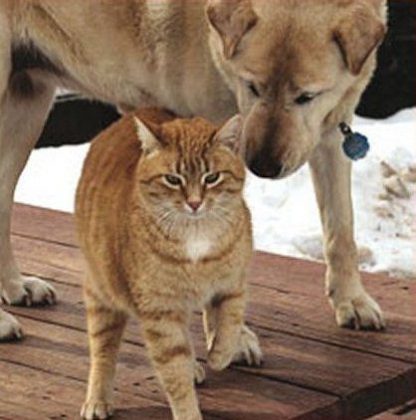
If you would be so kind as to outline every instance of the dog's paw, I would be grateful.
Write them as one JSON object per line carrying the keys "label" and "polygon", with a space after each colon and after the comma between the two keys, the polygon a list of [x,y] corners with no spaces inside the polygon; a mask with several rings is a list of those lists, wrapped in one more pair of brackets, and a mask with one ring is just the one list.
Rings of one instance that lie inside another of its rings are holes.
{"label": "dog's paw", "polygon": [[21,339],[23,335],[21,327],[18,321],[10,314],[0,309],[0,341],[11,341]]}
{"label": "dog's paw", "polygon": [[261,366],[263,359],[263,355],[260,346],[259,341],[255,333],[246,326],[244,326],[241,334],[239,342],[237,351],[233,357],[232,362],[239,364],[244,364],[250,366]]}
{"label": "dog's paw", "polygon": [[194,363],[194,380],[197,385],[200,385],[204,383],[206,377],[206,373],[204,368],[200,362],[196,361]]}
{"label": "dog's paw", "polygon": [[113,412],[113,409],[111,405],[105,401],[92,399],[85,402],[81,410],[80,414],[81,418],[88,420],[102,419],[106,419],[112,416]]}
{"label": "dog's paw", "polygon": [[335,307],[335,311],[337,324],[341,327],[359,330],[359,329],[370,330],[381,330],[385,328],[385,321],[381,310],[377,302],[369,295],[364,290],[361,294],[354,298],[341,300]]}
{"label": "dog's paw", "polygon": [[45,281],[35,277],[22,277],[22,279],[18,281],[12,282],[6,287],[4,287],[2,294],[2,298],[4,302],[10,305],[28,306],[37,305],[52,305],[56,303],[56,292],[54,288]]}

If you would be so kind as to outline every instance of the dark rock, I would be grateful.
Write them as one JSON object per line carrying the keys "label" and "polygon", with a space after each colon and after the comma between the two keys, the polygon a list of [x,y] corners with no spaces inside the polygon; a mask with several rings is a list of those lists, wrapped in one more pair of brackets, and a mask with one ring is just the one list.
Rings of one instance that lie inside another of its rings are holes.
{"label": "dark rock", "polygon": [[58,96],[53,107],[41,136],[36,146],[37,148],[49,146],[59,146],[65,144],[80,144],[88,142],[104,129],[118,119],[121,116],[113,106],[96,101],[90,101],[73,94]]}
{"label": "dark rock", "polygon": [[389,32],[384,43],[381,48],[378,55],[379,63],[375,76],[364,94],[357,113],[362,116],[377,118],[385,118],[404,108],[416,106],[416,0],[390,0],[389,5],[390,14],[389,21]]}

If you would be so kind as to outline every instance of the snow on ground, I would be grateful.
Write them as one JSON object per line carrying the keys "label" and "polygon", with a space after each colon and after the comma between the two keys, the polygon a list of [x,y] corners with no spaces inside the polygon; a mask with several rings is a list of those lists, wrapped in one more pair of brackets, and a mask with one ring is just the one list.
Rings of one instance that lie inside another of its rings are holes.
{"label": "snow on ground", "polygon": [[[356,118],[353,128],[369,136],[372,148],[367,158],[354,164],[353,175],[353,196],[355,211],[355,227],[357,242],[360,249],[361,269],[372,272],[383,272],[402,277],[416,277],[416,185],[415,181],[416,163],[416,108],[402,112],[384,121],[378,121]],[[246,191],[246,197],[252,212],[256,248],[265,251],[322,261],[322,239],[319,217],[307,166],[305,166],[286,180],[275,181],[261,180],[249,174]],[[34,151],[22,176],[16,192],[16,201],[66,211],[73,211],[74,193],[88,145],[43,149]]]}

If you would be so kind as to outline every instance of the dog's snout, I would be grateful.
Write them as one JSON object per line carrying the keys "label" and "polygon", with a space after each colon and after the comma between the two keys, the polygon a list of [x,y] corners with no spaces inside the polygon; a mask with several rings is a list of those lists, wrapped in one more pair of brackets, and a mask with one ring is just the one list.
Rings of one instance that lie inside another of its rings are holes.
{"label": "dog's snout", "polygon": [[282,172],[283,167],[281,163],[272,159],[272,157],[263,155],[257,155],[252,161],[249,165],[250,171],[257,176],[264,178],[277,178]]}

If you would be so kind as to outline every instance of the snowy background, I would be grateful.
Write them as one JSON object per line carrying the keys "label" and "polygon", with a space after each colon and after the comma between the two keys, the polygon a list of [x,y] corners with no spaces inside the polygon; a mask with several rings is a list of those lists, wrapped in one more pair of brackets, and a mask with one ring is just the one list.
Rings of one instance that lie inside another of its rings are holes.
{"label": "snowy background", "polygon": [[[393,276],[416,278],[416,108],[403,111],[386,120],[380,121],[356,118],[353,128],[370,137],[371,151],[367,158],[354,164],[353,177],[353,194],[355,210],[355,232],[360,251],[361,268],[366,271],[388,273]],[[246,191],[246,197],[252,212],[256,248],[269,252],[322,261],[322,238],[318,212],[307,165],[299,171],[286,180],[276,181],[261,180],[249,174]],[[74,194],[88,145],[41,149],[34,151],[18,185],[15,200],[22,203],[72,212],[74,203]]]}

